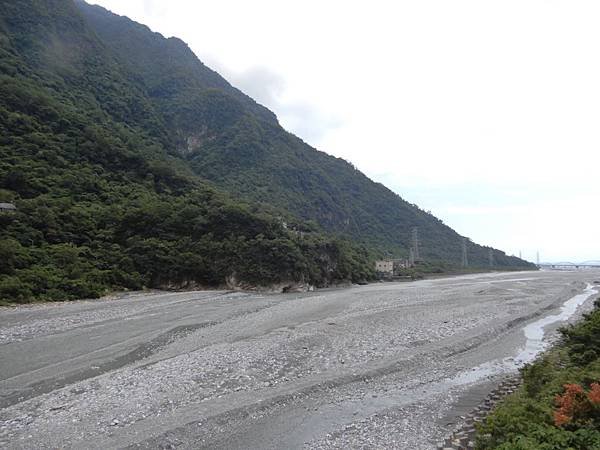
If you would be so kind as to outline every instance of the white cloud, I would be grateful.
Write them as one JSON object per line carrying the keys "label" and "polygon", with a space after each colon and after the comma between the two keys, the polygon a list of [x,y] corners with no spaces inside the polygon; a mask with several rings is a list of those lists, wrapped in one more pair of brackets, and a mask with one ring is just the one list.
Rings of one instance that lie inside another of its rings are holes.
{"label": "white cloud", "polygon": [[227,77],[229,81],[248,95],[267,107],[274,108],[280,104],[280,99],[285,89],[285,81],[283,77],[264,67],[253,67],[241,73],[224,73],[223,75]]}
{"label": "white cloud", "polygon": [[[376,180],[435,213],[461,233],[516,253],[519,248],[533,255],[536,249],[556,259],[600,259],[600,245],[596,239],[600,209],[585,207],[600,197],[597,170],[600,165],[600,60],[596,57],[600,40],[600,3],[593,1],[508,0],[499,2],[481,0],[363,1],[321,1],[289,2],[272,0],[203,2],[189,1],[99,0],[95,1],[167,35],[175,35],[185,40],[203,61],[226,75],[232,82],[274,110],[285,126],[318,148],[348,160]],[[486,214],[472,214],[478,208]]]}
{"label": "white cloud", "polygon": [[287,86],[284,77],[264,67],[253,67],[240,73],[230,72],[225,68],[218,70],[228,81],[254,99],[277,113],[279,120],[286,129],[291,130],[309,142],[318,142],[324,135],[343,124],[339,118],[327,115],[321,111],[314,105],[304,101],[286,97]]}

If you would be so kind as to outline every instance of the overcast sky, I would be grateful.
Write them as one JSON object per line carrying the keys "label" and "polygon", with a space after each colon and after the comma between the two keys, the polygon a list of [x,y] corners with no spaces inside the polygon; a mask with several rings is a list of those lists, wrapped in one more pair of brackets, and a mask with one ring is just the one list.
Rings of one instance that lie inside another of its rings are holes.
{"label": "overcast sky", "polygon": [[236,86],[275,112],[283,126],[320,150],[345,158],[371,178],[383,183],[407,200],[429,210],[462,235],[531,260],[539,249],[541,260],[566,261],[600,260],[600,152],[600,2],[578,0],[428,1],[357,1],[213,0],[89,0],[146,25],[168,37],[176,36],[187,42],[198,57]]}

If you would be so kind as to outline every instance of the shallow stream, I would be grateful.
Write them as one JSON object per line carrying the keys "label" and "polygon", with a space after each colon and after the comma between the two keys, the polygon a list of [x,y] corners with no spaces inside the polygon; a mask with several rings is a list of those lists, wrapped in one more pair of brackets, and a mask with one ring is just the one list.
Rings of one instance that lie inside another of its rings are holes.
{"label": "shallow stream", "polygon": [[548,340],[544,340],[545,334],[545,328],[550,325],[568,320],[577,310],[586,301],[593,295],[598,293],[598,289],[589,283],[585,290],[566,301],[562,306],[559,314],[545,316],[525,326],[523,330],[526,340],[525,345],[515,357],[509,357],[484,363],[469,370],[460,373],[451,379],[453,385],[462,385],[472,383],[494,375],[498,375],[504,373],[513,372],[527,364],[532,362],[539,354],[547,348],[549,344]]}

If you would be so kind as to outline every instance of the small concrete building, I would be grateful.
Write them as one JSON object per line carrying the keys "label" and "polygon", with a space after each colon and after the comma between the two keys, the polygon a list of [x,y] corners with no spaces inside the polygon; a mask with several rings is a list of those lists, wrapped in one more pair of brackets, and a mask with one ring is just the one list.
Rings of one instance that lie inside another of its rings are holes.
{"label": "small concrete building", "polygon": [[375,263],[375,269],[378,274],[386,275],[389,276],[393,276],[394,272],[394,261],[392,260],[377,260]]}
{"label": "small concrete building", "polygon": [[14,204],[10,203],[0,203],[0,213],[11,213],[16,212],[17,208]]}

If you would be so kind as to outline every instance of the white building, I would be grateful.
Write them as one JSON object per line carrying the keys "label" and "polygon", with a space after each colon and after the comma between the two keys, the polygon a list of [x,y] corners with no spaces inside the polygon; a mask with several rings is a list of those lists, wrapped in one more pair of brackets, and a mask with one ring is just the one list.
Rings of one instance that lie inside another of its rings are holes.
{"label": "white building", "polygon": [[11,203],[0,203],[0,212],[6,212],[11,213],[16,211],[17,209],[15,205]]}
{"label": "white building", "polygon": [[380,273],[392,276],[394,271],[394,261],[392,260],[377,260],[375,263],[375,269],[377,273]]}

